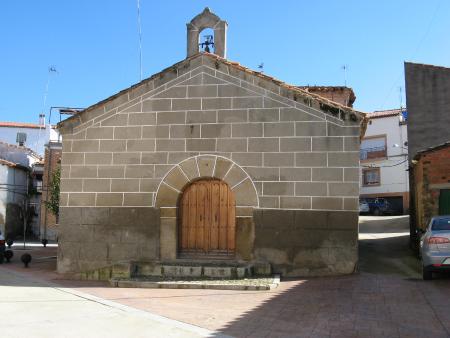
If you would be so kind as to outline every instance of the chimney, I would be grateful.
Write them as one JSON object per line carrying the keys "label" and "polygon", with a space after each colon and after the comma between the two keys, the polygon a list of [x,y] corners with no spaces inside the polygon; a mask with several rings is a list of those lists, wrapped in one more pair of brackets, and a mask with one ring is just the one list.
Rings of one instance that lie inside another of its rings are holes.
{"label": "chimney", "polygon": [[44,126],[45,129],[45,114],[41,113],[40,115],[39,113],[39,124],[40,126]]}

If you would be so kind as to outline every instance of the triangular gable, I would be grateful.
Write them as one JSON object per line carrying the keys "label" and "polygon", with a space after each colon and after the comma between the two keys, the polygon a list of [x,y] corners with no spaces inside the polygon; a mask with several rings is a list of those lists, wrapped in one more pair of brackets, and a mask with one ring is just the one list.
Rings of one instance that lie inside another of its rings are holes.
{"label": "triangular gable", "polygon": [[308,115],[313,119],[327,120],[343,126],[347,120],[354,125],[358,122],[365,130],[365,114],[353,110],[295,87],[287,85],[282,82],[257,72],[252,71],[237,64],[208,53],[200,53],[160,72],[147,79],[100,102],[63,121],[58,126],[63,134],[69,131],[75,133],[90,126],[97,126],[101,123],[110,119],[118,112],[125,112],[142,111],[141,105],[146,101],[153,101],[157,104],[163,102],[164,97],[183,97],[183,93],[178,91],[185,86],[216,84],[234,86],[242,92],[247,92],[249,97],[264,96],[264,107],[289,107]]}

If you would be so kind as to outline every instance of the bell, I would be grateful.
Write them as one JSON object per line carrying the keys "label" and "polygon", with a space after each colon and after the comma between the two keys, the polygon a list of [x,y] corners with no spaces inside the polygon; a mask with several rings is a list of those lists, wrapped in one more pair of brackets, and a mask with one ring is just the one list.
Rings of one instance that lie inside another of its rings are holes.
{"label": "bell", "polygon": [[209,46],[207,43],[205,47],[205,52],[211,53],[210,52]]}

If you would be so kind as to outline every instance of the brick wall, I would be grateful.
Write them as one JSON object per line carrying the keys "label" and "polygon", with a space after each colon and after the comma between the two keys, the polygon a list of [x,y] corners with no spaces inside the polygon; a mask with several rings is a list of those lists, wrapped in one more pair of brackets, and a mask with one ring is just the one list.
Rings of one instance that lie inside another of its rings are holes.
{"label": "brick wall", "polygon": [[44,163],[43,178],[43,185],[41,201],[40,228],[40,235],[41,239],[50,239],[55,240],[57,237],[57,223],[56,216],[46,208],[44,202],[48,200],[48,187],[51,180],[54,172],[60,165],[61,158],[62,154],[61,143],[51,143],[45,147]]}
{"label": "brick wall", "polygon": [[414,167],[415,199],[416,207],[416,213],[417,227],[425,228],[431,218],[439,214],[439,197],[440,189],[450,189],[450,145],[423,153],[419,158],[417,163]]}
{"label": "brick wall", "polygon": [[313,93],[332,101],[340,104],[344,106],[353,107],[353,104],[356,98],[352,89],[347,87],[320,86],[307,86],[305,87],[300,87],[311,93]]}

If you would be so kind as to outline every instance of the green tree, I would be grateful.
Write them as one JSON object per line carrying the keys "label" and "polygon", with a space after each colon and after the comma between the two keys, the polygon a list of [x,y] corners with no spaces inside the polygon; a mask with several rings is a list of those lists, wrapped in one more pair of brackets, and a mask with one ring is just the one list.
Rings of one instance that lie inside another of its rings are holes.
{"label": "green tree", "polygon": [[61,169],[59,166],[53,173],[51,179],[51,180],[48,186],[47,194],[47,201],[44,202],[47,209],[51,212],[56,216],[60,215],[59,214],[59,207],[60,187],[60,183]]}

